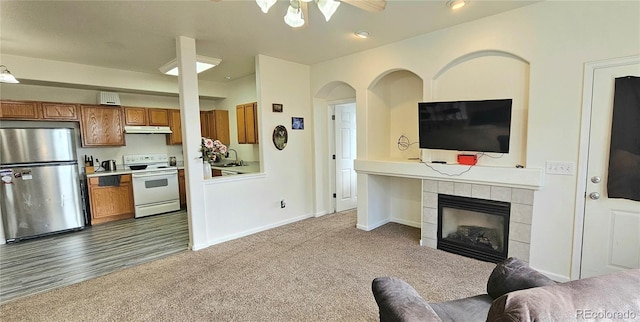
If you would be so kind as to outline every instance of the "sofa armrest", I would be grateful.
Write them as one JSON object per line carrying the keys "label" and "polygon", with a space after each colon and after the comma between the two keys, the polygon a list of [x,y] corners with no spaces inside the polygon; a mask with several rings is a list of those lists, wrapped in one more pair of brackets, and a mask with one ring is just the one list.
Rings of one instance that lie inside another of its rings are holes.
{"label": "sofa armrest", "polygon": [[597,276],[569,282],[517,291],[508,293],[493,301],[487,317],[487,321],[564,321],[587,320],[633,320],[640,316],[640,294],[637,289],[640,284],[640,269],[634,269],[613,274]]}
{"label": "sofa armrest", "polygon": [[398,278],[390,277],[380,277],[374,279],[372,283],[372,290],[377,304],[379,308],[380,320],[384,322],[389,321],[442,321],[439,317],[422,297],[409,284]]}

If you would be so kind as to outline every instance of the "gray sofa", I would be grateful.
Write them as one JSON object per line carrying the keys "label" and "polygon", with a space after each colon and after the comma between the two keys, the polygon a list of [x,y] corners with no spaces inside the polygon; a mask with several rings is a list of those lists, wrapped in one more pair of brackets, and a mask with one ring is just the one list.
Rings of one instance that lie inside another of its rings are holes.
{"label": "gray sofa", "polygon": [[379,309],[380,321],[545,321],[606,320],[631,320],[640,319],[640,268],[619,273],[589,278],[563,283],[556,283],[530,267],[524,262],[515,258],[509,258],[495,267],[487,282],[487,294],[439,303],[427,303],[409,284],[398,278],[390,277],[380,277],[373,280],[372,290]]}

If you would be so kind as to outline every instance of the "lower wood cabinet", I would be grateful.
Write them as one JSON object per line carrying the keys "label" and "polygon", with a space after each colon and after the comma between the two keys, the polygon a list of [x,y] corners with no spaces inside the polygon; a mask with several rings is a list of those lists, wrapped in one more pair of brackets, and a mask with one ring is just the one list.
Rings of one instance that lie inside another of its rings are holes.
{"label": "lower wood cabinet", "polygon": [[135,208],[133,194],[133,188],[130,174],[126,174],[120,176],[120,182],[118,186],[99,185],[100,181],[99,177],[92,177],[88,179],[88,186],[90,203],[91,217],[91,224],[97,224],[124,219],[134,218]]}
{"label": "lower wood cabinet", "polygon": [[185,178],[185,174],[184,169],[179,169],[178,172],[178,183],[179,189],[180,207],[185,209],[186,205],[186,197]]}

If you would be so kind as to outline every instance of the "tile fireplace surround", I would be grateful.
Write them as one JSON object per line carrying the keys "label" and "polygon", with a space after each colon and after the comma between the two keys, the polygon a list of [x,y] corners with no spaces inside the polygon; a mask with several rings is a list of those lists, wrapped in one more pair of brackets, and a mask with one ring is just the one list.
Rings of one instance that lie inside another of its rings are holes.
{"label": "tile fireplace surround", "polygon": [[[509,243],[508,256],[517,257],[528,262],[530,257],[531,227],[533,212],[534,192],[543,186],[543,169],[527,168],[522,169],[518,168],[481,166],[474,166],[470,171],[458,176],[446,175],[442,173],[460,173],[468,169],[468,166],[431,164],[432,170],[419,162],[363,160],[358,159],[354,164],[356,172],[362,177],[369,205],[358,209],[363,218],[374,219],[366,222],[375,222],[384,216],[374,205],[377,200],[384,199],[387,192],[374,186],[376,180],[369,180],[371,176],[388,176],[420,179],[422,183],[421,245],[436,248],[437,244],[438,194],[444,194],[482,199],[510,202],[511,206],[509,229]],[[373,229],[376,225],[358,225],[367,230]],[[363,196],[363,191],[359,190],[359,194]]]}
{"label": "tile fireplace surround", "polygon": [[517,257],[527,262],[529,261],[531,230],[531,222],[533,211],[533,205],[534,191],[529,189],[512,188],[494,185],[477,184],[425,179],[422,183],[423,193],[422,206],[423,204],[421,231],[421,245],[436,248],[437,244],[438,210],[438,194],[442,194],[498,201],[511,202],[511,207],[509,227],[508,257]]}

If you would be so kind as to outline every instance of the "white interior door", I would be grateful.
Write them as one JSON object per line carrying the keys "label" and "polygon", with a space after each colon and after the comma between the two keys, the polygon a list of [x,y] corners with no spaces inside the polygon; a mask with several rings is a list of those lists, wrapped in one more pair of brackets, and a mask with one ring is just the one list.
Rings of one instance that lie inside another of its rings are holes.
{"label": "white interior door", "polygon": [[[594,69],[591,102],[591,120],[587,174],[583,238],[581,270],[580,278],[610,273],[640,267],[640,202],[624,198],[610,198],[611,192],[608,188],[608,180],[616,180],[613,172],[609,173],[610,161],[618,163],[616,148],[610,154],[615,79],[630,76],[640,76],[640,59],[631,59],[620,65],[612,64],[608,67]],[[624,151],[623,172],[637,175],[640,171],[640,151]],[[636,136],[636,142],[640,142],[640,123],[636,128],[627,134]],[[640,109],[640,104],[629,108]],[[640,181],[635,188],[640,190]],[[618,102],[615,109],[618,111]]]}
{"label": "white interior door", "polygon": [[356,173],[354,169],[354,161],[356,157],[356,107],[353,102],[348,104],[335,105],[335,124],[336,158],[336,211],[342,211],[357,207],[357,186]]}

